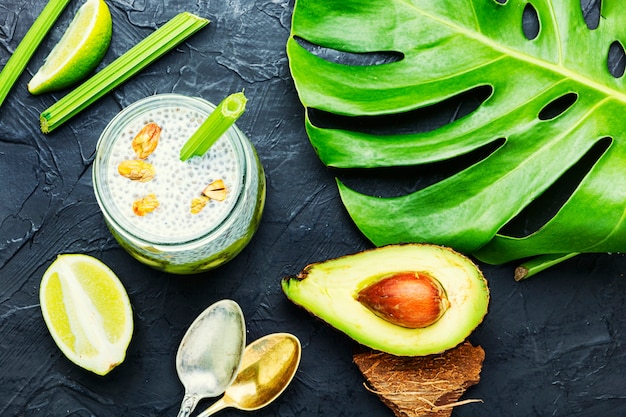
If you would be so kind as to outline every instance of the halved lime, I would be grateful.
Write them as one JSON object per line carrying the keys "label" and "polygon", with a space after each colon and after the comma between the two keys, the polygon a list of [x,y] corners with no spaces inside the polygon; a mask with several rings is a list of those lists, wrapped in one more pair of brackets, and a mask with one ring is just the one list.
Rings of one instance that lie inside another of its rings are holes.
{"label": "halved lime", "polygon": [[85,77],[94,70],[103,58],[110,44],[112,33],[112,18],[108,7],[104,0],[86,0],[79,10],[59,41],[50,52],[44,63],[28,84],[29,93],[38,94],[60,90],[71,86]]}
{"label": "halved lime", "polygon": [[40,304],[44,320],[55,342],[66,357],[79,366],[100,375],[105,375],[124,360],[133,332],[133,315],[127,292],[118,277],[104,263],[93,257],[81,254],[65,254],[59,256],[48,268],[43,276],[40,289]]}

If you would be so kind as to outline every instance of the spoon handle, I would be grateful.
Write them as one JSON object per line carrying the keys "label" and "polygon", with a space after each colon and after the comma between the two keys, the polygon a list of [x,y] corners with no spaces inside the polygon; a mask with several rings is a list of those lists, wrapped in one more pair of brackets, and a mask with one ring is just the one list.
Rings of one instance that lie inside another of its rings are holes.
{"label": "spoon handle", "polygon": [[230,406],[230,405],[222,396],[222,398],[214,403],[208,408],[196,416],[197,417],[208,417],[216,413],[221,410]]}
{"label": "spoon handle", "polygon": [[180,410],[177,417],[188,417],[196,406],[199,400],[198,396],[192,395],[185,395],[182,402]]}

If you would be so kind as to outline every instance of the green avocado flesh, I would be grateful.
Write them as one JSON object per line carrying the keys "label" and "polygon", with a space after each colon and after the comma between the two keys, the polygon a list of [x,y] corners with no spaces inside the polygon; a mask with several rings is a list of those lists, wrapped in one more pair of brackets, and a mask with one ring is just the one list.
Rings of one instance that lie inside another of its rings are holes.
{"label": "green avocado flesh", "polygon": [[[385,246],[342,257],[308,265],[297,276],[283,278],[282,288],[288,299],[349,336],[361,344],[380,351],[399,356],[421,356],[443,352],[463,342],[482,321],[488,310],[489,294],[487,283],[478,267],[468,258],[446,247],[426,244],[402,244]],[[380,317],[356,300],[358,291],[393,273],[407,271],[422,272],[435,278],[445,290],[450,306],[439,320],[426,328],[408,328],[396,325]]]}

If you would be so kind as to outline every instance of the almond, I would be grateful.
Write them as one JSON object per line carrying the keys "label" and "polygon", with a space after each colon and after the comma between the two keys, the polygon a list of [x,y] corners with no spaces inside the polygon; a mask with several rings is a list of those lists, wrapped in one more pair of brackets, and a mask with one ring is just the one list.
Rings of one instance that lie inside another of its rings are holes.
{"label": "almond", "polygon": [[155,194],[151,193],[135,201],[134,202],[132,208],[134,213],[138,216],[144,216],[149,213],[153,212],[155,210],[159,207],[159,202]]}
{"label": "almond", "polygon": [[158,144],[161,132],[161,128],[155,123],[147,123],[134,138],[131,145],[138,158],[145,159],[154,152]]}
{"label": "almond", "polygon": [[227,189],[223,180],[219,179],[212,182],[208,185],[205,188],[202,192],[202,194],[211,199],[222,201],[226,199],[227,193]]}
{"label": "almond", "polygon": [[210,199],[209,197],[202,195],[203,196],[193,198],[191,202],[190,210],[191,214],[197,214],[201,212],[204,208]]}
{"label": "almond", "polygon": [[147,162],[140,160],[126,160],[121,162],[118,166],[118,170],[119,174],[134,181],[146,182],[153,179],[156,173],[156,171],[153,165]]}

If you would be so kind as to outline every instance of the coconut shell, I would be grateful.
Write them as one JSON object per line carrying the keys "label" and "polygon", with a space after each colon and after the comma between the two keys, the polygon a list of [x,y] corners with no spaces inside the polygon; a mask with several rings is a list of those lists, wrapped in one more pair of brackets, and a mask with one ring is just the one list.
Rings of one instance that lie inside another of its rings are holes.
{"label": "coconut shell", "polygon": [[449,417],[454,407],[473,402],[480,402],[480,400],[459,400],[469,387],[478,383],[485,355],[484,351],[480,346],[474,347],[468,341],[441,354],[418,357],[409,357],[397,356],[370,350],[354,353],[353,360],[367,381],[367,388],[376,394],[393,412],[398,417]]}

